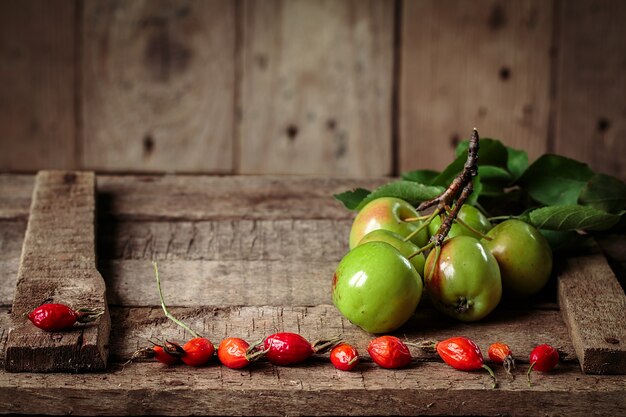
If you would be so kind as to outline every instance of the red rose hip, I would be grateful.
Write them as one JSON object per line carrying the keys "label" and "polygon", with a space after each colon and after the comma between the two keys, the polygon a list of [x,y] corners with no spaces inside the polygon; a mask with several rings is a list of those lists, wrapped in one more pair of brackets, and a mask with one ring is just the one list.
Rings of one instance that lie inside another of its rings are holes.
{"label": "red rose hip", "polygon": [[52,304],[44,304],[36,308],[28,314],[29,320],[37,327],[45,331],[53,332],[54,331],[59,331],[70,328],[76,323],[86,323],[94,321],[104,313],[104,312],[90,309],[83,309],[75,310],[63,304]]}
{"label": "red rose hip", "polygon": [[384,368],[391,369],[401,368],[410,364],[412,357],[408,348],[399,338],[392,336],[381,336],[370,341],[367,349],[370,356],[375,363]]}
{"label": "red rose hip", "polygon": [[359,357],[358,352],[354,346],[345,343],[341,343],[333,348],[330,353],[330,359],[332,364],[338,369],[344,371],[350,371],[357,365],[359,361]]}

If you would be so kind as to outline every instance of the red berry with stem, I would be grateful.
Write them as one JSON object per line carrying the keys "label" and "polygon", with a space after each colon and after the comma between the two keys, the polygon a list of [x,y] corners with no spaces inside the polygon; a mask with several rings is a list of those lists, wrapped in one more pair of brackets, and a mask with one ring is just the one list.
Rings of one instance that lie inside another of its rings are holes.
{"label": "red berry with stem", "polygon": [[201,337],[196,337],[186,342],[182,347],[185,352],[181,359],[186,364],[190,366],[202,366],[208,363],[215,351],[214,345],[208,339]]}
{"label": "red berry with stem", "polygon": [[488,350],[488,356],[493,362],[498,364],[502,364],[508,376],[512,377],[511,370],[515,368],[515,364],[514,360],[512,356],[512,352],[508,345],[500,342],[496,342],[491,345]]}
{"label": "red berry with stem", "polygon": [[59,331],[70,328],[76,323],[86,323],[94,321],[104,313],[101,310],[83,309],[75,310],[63,304],[51,304],[44,304],[36,308],[28,314],[29,320],[37,327],[45,331],[53,332],[54,331]]}
{"label": "red berry with stem", "polygon": [[394,369],[404,367],[410,364],[412,357],[408,347],[399,338],[392,336],[381,336],[370,341],[367,349],[369,354],[373,361],[383,368]]}
{"label": "red berry with stem", "polygon": [[[182,361],[191,366],[201,366],[207,363],[214,354],[215,348],[211,341],[201,336],[195,331],[172,315],[167,308],[163,297],[158,270],[157,263],[153,262],[157,287],[162,308],[166,317],[168,318],[190,333],[194,338],[188,341],[186,344],[181,347],[184,353],[181,359]],[[166,352],[171,353],[171,350],[166,347]],[[177,347],[179,345],[172,344]]]}
{"label": "red berry with stem", "polygon": [[350,371],[357,365],[359,361],[359,357],[358,352],[355,347],[349,344],[341,343],[333,348],[330,353],[330,359],[332,364],[338,369],[344,371]]}
{"label": "red berry with stem", "polygon": [[217,354],[220,362],[227,367],[233,369],[239,369],[245,367],[250,363],[246,356],[246,353],[249,347],[249,343],[242,339],[233,337],[223,339],[218,347]]}
{"label": "red berry with stem", "polygon": [[436,342],[435,348],[440,357],[449,365],[456,369],[464,371],[472,371],[482,369],[487,370],[493,379],[493,386],[495,389],[496,383],[496,379],[494,373],[488,366],[484,364],[483,356],[478,345],[468,338],[464,337],[453,337],[437,343]]}
{"label": "red berry with stem", "polygon": [[530,355],[530,365],[527,374],[528,385],[531,386],[530,375],[533,369],[542,372],[547,372],[552,370],[557,364],[559,360],[559,355],[557,350],[553,347],[547,344],[542,344],[533,349]]}
{"label": "red berry with stem", "polygon": [[[285,366],[301,363],[316,353],[321,353],[335,346],[341,340],[337,339],[321,340],[316,341],[312,344],[299,334],[288,332],[280,332],[266,337],[263,341],[256,344],[249,348],[247,354],[248,360],[256,360],[264,356],[274,365]],[[257,349],[262,346],[262,351]]]}

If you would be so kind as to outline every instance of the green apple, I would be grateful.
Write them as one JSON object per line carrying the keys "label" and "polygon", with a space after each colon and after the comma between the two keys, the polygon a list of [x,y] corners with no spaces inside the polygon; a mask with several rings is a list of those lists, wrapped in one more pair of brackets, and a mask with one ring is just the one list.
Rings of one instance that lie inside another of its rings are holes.
{"label": "green apple", "polygon": [[460,235],[452,238],[444,243],[440,250],[432,250],[426,260],[424,276],[426,292],[436,308],[445,314],[463,321],[475,321],[484,318],[498,305],[502,294],[502,286],[499,267],[495,258],[478,240],[472,237]]}
{"label": "green apple", "polygon": [[422,280],[412,264],[394,247],[384,242],[367,242],[352,249],[340,262],[333,277],[332,290],[333,303],[349,321],[370,333],[388,333],[401,326],[411,317],[419,302],[422,291]]}
{"label": "green apple", "polygon": [[[493,226],[486,216],[478,209],[468,204],[464,204],[460,209],[457,217],[462,221],[474,229],[483,234],[486,234]],[[447,237],[451,238],[455,236],[462,235],[470,236],[479,239],[482,237],[460,223],[454,222],[452,225]],[[430,223],[428,227],[430,236],[435,235],[442,223],[440,216],[436,216]]]}
{"label": "green apple", "polygon": [[[398,250],[403,256],[408,257],[418,251],[419,249],[415,244],[409,241],[404,241],[402,236],[390,231],[382,229],[378,229],[371,232],[364,236],[359,243],[359,245],[373,241],[379,241],[388,243]],[[425,258],[423,254],[419,253],[409,259],[419,274],[423,277]]]}
{"label": "green apple", "polygon": [[[388,197],[381,197],[370,202],[364,206],[356,216],[351,228],[349,243],[351,249],[357,246],[358,244],[365,235],[374,230],[383,229],[391,231],[405,237],[419,228],[423,223],[419,221],[406,222],[405,219],[418,217],[419,215],[413,206],[407,202],[398,198]],[[425,227],[410,240],[421,248],[428,242],[428,232]]]}
{"label": "green apple", "polygon": [[510,219],[497,225],[486,234],[491,240],[483,239],[483,244],[495,257],[500,267],[503,286],[506,293],[515,296],[527,296],[535,294],[541,290],[549,280],[552,269],[552,251],[546,239],[535,227],[520,220]]}

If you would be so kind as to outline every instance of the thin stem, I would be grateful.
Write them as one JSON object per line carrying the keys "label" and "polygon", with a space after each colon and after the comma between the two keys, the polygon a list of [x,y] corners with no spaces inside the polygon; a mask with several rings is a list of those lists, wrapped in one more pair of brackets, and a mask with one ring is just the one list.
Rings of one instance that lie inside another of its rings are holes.
{"label": "thin stem", "polygon": [[518,218],[518,216],[508,215],[504,216],[499,216],[489,217],[488,220],[490,221],[494,221],[505,220],[514,219]]}
{"label": "thin stem", "polygon": [[427,217],[425,222],[403,239],[405,242],[409,241],[420,232],[426,228],[430,223],[435,216],[439,214],[440,210],[441,209],[437,209]]}
{"label": "thin stem", "polygon": [[458,217],[455,220],[455,221],[469,230],[479,236],[483,239],[488,240],[493,240],[493,238],[484,234],[468,224]]}
{"label": "thin stem", "polygon": [[160,280],[159,276],[157,263],[154,260],[153,263],[158,291],[162,308],[164,312],[165,316],[181,327],[186,330],[193,336],[197,338],[201,336],[181,321],[179,320],[170,313],[167,308],[164,300],[161,288]]}
{"label": "thin stem", "polygon": [[533,368],[535,366],[536,362],[532,362],[527,372],[527,376],[528,386],[531,387],[531,382],[530,375]]}
{"label": "thin stem", "polygon": [[411,217],[403,219],[404,222],[411,222],[422,221],[430,218],[430,215],[422,215],[424,216]]}
{"label": "thin stem", "polygon": [[494,373],[490,367],[484,364],[481,367],[487,370],[491,377],[493,381],[492,389],[493,388],[495,389],[497,386],[497,380]]}
{"label": "thin stem", "polygon": [[431,249],[435,246],[435,242],[430,242],[430,243],[414,252],[408,256],[407,257],[409,260],[418,255],[421,253],[422,253]]}

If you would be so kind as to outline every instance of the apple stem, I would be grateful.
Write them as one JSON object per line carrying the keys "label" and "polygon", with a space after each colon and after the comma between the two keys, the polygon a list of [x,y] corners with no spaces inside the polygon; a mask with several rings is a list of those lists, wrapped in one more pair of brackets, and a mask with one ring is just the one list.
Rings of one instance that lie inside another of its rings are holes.
{"label": "apple stem", "polygon": [[[484,234],[468,224],[461,219],[457,217],[455,220],[456,222],[465,227],[482,238],[483,239],[491,241],[493,238]],[[449,209],[445,210],[449,213],[450,211]]]}
{"label": "apple stem", "polygon": [[438,209],[434,211],[430,215],[426,217],[426,221],[422,224],[402,240],[406,242],[409,241],[416,235],[428,226],[434,217],[439,214],[440,210]]}
{"label": "apple stem", "polygon": [[497,216],[488,218],[489,221],[496,221],[513,219],[517,219],[518,217],[519,216],[506,215],[504,216]]}
{"label": "apple stem", "polygon": [[422,253],[431,249],[435,246],[435,243],[434,242],[430,242],[430,243],[414,252],[408,256],[407,257],[409,260],[418,255],[421,253]]}
{"label": "apple stem", "polygon": [[193,337],[197,338],[201,336],[184,323],[173,316],[168,310],[164,301],[163,295],[162,293],[159,275],[157,263],[153,261],[154,270],[156,279],[157,287],[162,308],[166,317],[168,318],[190,333]]}
{"label": "apple stem", "polygon": [[404,222],[413,222],[427,220],[432,219],[431,216],[432,215],[422,215],[424,216],[411,217],[403,219]]}

